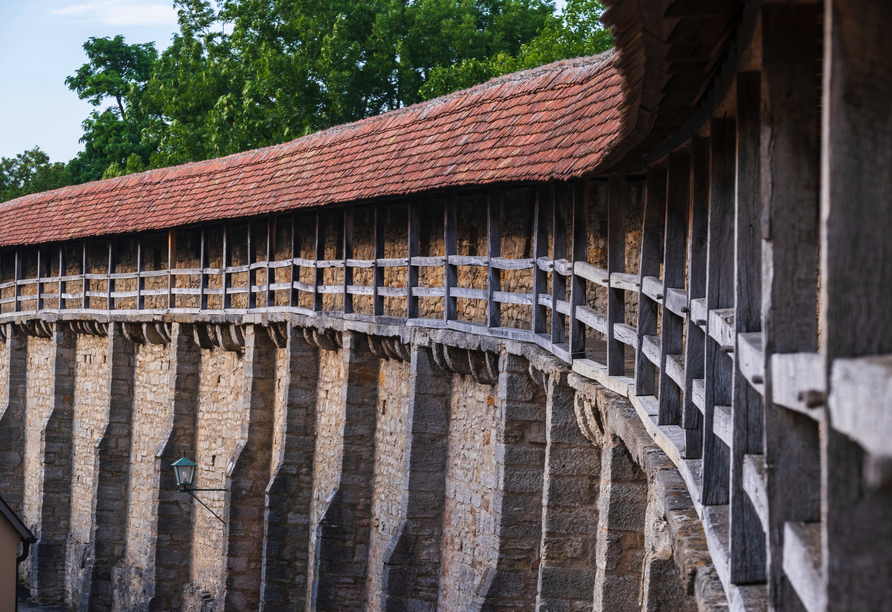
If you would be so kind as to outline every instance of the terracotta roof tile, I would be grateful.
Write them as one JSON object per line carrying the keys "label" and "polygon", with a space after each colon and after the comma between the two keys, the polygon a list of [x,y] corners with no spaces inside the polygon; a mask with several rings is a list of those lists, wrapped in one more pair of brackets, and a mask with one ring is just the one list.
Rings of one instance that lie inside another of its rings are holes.
{"label": "terracotta roof tile", "polygon": [[561,61],[547,66],[500,77],[467,90],[300,138],[291,142],[222,158],[152,171],[23,197],[0,205],[0,246],[44,243],[93,236],[166,228],[200,222],[466,185],[499,182],[560,180],[578,177],[598,167],[624,135],[621,86],[612,51],[599,56]]}

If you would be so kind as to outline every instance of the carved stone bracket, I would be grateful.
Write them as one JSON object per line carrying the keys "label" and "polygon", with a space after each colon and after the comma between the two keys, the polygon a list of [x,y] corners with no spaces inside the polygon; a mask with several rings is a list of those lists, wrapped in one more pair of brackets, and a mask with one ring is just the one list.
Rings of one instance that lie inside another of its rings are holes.
{"label": "carved stone bracket", "polygon": [[72,331],[78,334],[100,337],[108,337],[109,323],[98,322],[91,320],[73,320],[68,322],[68,324]]}
{"label": "carved stone bracket", "polygon": [[268,333],[271,339],[277,348],[286,348],[288,335],[287,332],[287,323],[283,322],[271,322],[267,328]]}
{"label": "carved stone bracket", "polygon": [[34,337],[45,338],[51,338],[54,330],[53,323],[48,322],[41,319],[32,319],[21,324],[20,326],[26,335]]}
{"label": "carved stone bracket", "polygon": [[498,382],[498,354],[492,352],[458,348],[440,343],[434,343],[432,352],[435,363],[443,370],[463,375],[471,375],[479,384],[493,385]]}
{"label": "carved stone bracket", "polygon": [[234,324],[196,323],[190,325],[194,342],[202,348],[212,350],[216,348],[220,348],[226,351],[239,353],[243,352],[245,345],[244,331],[242,325]]}
{"label": "carved stone bracket", "polygon": [[370,350],[372,354],[381,359],[393,359],[405,362],[410,361],[410,352],[408,347],[400,341],[399,337],[384,337],[369,335],[367,337]]}
{"label": "carved stone bracket", "polygon": [[343,347],[342,336],[341,332],[330,330],[323,333],[312,327],[303,328],[304,336],[307,342],[312,346],[325,350],[333,351]]}

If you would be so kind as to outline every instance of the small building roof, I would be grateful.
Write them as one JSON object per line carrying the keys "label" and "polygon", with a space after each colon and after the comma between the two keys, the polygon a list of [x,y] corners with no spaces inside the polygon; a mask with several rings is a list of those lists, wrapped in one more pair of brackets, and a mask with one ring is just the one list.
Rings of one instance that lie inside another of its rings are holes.
{"label": "small building roof", "polygon": [[15,512],[14,512],[0,495],[0,512],[19,534],[22,540],[32,544],[38,540],[25,525]]}
{"label": "small building roof", "polygon": [[580,177],[598,167],[622,137],[622,79],[614,68],[613,50],[600,55],[563,61],[501,77],[460,92],[312,134],[287,143],[207,161],[182,165],[26,196],[0,205],[0,246],[37,244],[87,237],[168,228],[195,223],[291,210],[298,208],[416,193],[441,188],[507,182],[560,180]]}

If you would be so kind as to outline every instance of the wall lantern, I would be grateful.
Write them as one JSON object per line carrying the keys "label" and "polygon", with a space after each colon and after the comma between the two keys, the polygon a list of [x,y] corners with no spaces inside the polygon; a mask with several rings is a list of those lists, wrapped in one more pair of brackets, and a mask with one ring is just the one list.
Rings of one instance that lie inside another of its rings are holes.
{"label": "wall lantern", "polygon": [[172,463],[175,474],[177,485],[180,491],[190,494],[194,499],[200,503],[216,518],[225,524],[225,521],[221,518],[194,494],[195,492],[212,491],[227,491],[230,489],[200,489],[192,488],[197,464],[186,457],[184,452],[183,457]]}

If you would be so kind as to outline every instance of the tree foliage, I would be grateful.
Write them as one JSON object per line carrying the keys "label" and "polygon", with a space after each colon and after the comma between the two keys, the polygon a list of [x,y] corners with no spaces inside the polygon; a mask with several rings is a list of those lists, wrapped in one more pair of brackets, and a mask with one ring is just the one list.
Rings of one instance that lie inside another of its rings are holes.
{"label": "tree foliage", "polygon": [[0,202],[69,185],[71,184],[71,176],[64,163],[59,162],[51,163],[47,154],[35,147],[11,158],[0,158]]}

